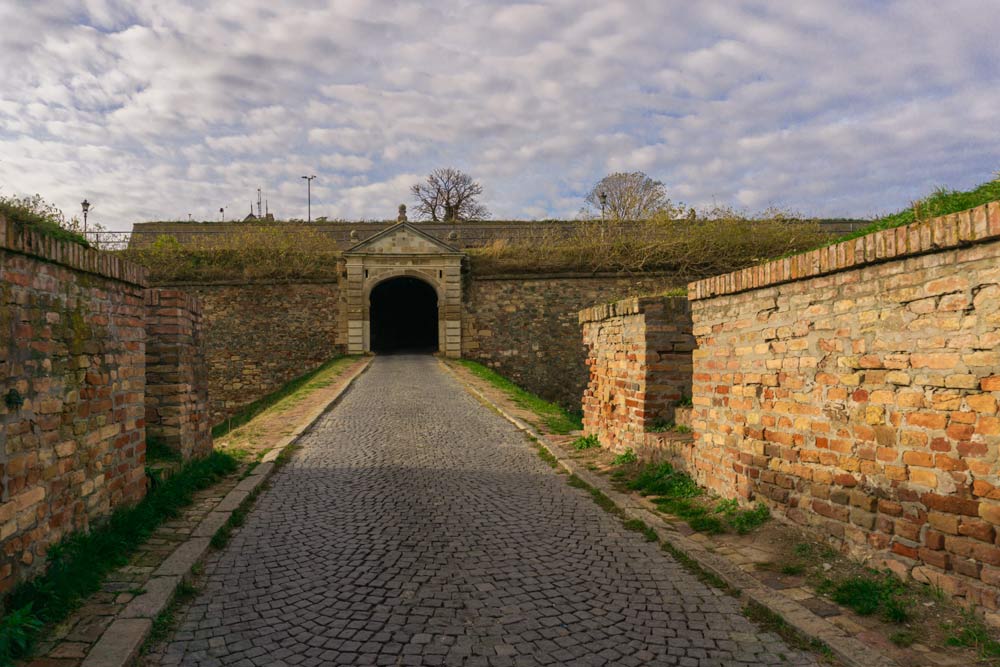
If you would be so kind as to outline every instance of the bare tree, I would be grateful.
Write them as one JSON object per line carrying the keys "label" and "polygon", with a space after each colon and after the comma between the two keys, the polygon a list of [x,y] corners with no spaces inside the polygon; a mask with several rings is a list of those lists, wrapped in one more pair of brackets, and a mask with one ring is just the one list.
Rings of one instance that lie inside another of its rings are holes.
{"label": "bare tree", "polygon": [[632,221],[647,220],[664,213],[672,213],[674,208],[668,197],[663,183],[652,179],[644,173],[638,171],[629,173],[618,172],[606,176],[599,181],[588,194],[585,200],[595,213],[603,215],[605,219],[616,221]]}
{"label": "bare tree", "polygon": [[417,213],[421,218],[436,221],[454,222],[469,220],[483,220],[489,217],[489,211],[476,200],[483,192],[482,186],[465,173],[453,168],[441,168],[433,170],[424,183],[417,183],[410,188],[418,202]]}

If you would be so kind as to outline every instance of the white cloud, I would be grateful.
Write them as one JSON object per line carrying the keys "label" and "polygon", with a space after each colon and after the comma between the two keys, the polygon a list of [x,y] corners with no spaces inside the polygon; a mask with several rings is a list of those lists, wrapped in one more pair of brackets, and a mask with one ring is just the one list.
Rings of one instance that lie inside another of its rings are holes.
{"label": "white cloud", "polygon": [[496,218],[574,215],[589,187],[607,171],[640,169],[665,182],[674,198],[695,204],[783,205],[810,215],[867,215],[900,207],[938,183],[962,188],[986,179],[1000,164],[995,110],[1000,106],[1000,46],[981,0],[798,3],[566,0],[399,3],[392,0],[338,0],[285,3],[245,0],[196,5],[182,0],[7,0],[0,9],[0,192],[41,193],[72,214],[84,196],[95,203],[93,219],[118,229],[142,219],[216,217],[220,205],[242,212],[261,186],[279,216],[305,217],[302,173],[315,173],[313,214],[334,217],[388,218],[409,196],[407,187],[435,166],[458,166],[481,179]]}

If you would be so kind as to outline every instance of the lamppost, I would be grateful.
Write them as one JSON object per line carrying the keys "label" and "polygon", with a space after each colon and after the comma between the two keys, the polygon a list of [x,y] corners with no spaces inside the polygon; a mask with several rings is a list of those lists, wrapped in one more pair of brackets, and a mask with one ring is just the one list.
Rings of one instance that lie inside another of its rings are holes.
{"label": "lamppost", "polygon": [[311,222],[311,181],[317,177],[315,175],[307,176],[304,175],[300,178],[307,180],[307,205],[308,209],[307,218],[307,222]]}
{"label": "lamppost", "polygon": [[84,199],[81,203],[84,221],[83,230],[85,236],[87,232],[87,223],[88,215],[91,205],[87,199]]}

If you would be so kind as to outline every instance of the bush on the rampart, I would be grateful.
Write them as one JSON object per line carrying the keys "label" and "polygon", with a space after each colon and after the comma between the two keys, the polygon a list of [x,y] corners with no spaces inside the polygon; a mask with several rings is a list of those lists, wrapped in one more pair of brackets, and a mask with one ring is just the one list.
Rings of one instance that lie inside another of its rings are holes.
{"label": "bush on the rampart", "polygon": [[20,197],[0,195],[0,215],[21,228],[33,231],[60,240],[70,241],[89,247],[89,243],[80,232],[79,221],[75,218],[68,220],[60,210],[37,195]]}
{"label": "bush on the rampart", "polygon": [[298,279],[335,279],[340,252],[335,240],[319,231],[303,226],[254,225],[230,233],[207,236],[203,239],[182,245],[171,235],[162,235],[151,245],[120,251],[123,256],[148,268],[150,280],[155,283],[213,280]]}
{"label": "bush on the rampart", "polygon": [[718,208],[684,220],[661,218],[625,226],[610,222],[582,221],[570,236],[559,230],[536,229],[532,235],[512,241],[499,240],[487,246],[468,250],[473,271],[479,274],[512,273],[537,273],[567,271],[594,272],[634,272],[659,271],[676,274],[680,282],[731,271],[769,259],[814,247],[826,238],[818,223],[798,220],[773,211],[761,217],[750,217],[729,209]]}

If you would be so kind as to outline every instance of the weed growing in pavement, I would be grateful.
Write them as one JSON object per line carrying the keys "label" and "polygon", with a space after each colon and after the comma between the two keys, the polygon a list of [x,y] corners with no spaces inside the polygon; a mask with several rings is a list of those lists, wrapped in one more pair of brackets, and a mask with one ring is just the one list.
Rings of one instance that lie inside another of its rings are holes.
{"label": "weed growing in pavement", "polygon": [[833,659],[833,653],[829,646],[818,639],[810,638],[804,636],[787,622],[782,616],[758,603],[751,600],[742,610],[744,615],[759,626],[780,636],[786,643],[795,648],[806,651],[811,651],[819,654],[827,660]]}
{"label": "weed growing in pavement", "polygon": [[145,654],[150,647],[163,640],[170,634],[177,622],[177,616],[180,609],[195,598],[199,590],[195,585],[183,579],[176,589],[170,603],[156,617],[153,621],[150,633],[143,645],[140,653]]}
{"label": "weed growing in pavement", "polygon": [[240,504],[230,515],[225,524],[219,528],[210,540],[210,546],[218,550],[224,548],[230,539],[233,529],[241,527],[245,522],[250,510],[256,499],[270,484],[267,482],[263,482],[256,487]]}
{"label": "weed growing in pavement", "polygon": [[624,521],[623,525],[628,530],[643,534],[647,541],[654,542],[658,541],[659,538],[655,530],[649,526],[643,521],[639,519],[632,519],[630,520]]}

